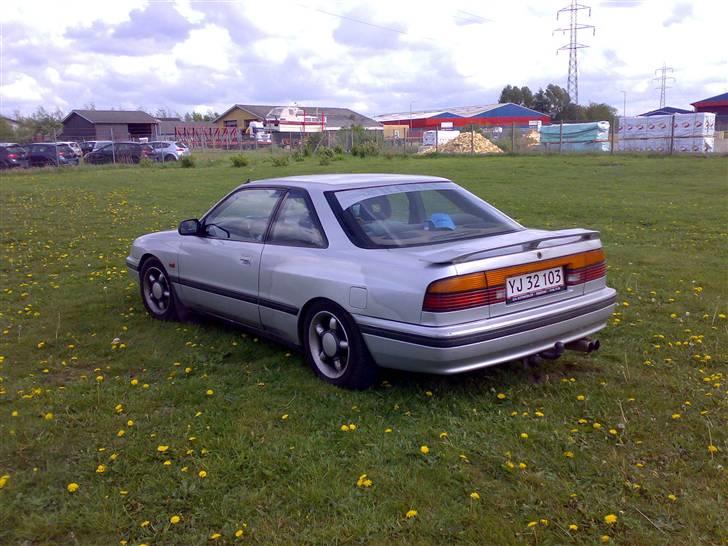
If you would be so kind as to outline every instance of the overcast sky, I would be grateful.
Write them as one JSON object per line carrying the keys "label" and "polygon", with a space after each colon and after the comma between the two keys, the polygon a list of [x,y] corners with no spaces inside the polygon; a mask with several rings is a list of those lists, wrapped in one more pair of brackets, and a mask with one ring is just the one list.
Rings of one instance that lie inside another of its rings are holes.
{"label": "overcast sky", "polygon": [[[345,106],[369,115],[403,111],[495,103],[505,84],[528,85],[534,90],[553,82],[566,87],[568,52],[556,53],[557,48],[568,42],[568,36],[552,30],[568,24],[568,17],[556,18],[556,12],[570,0],[489,1],[483,0],[306,0],[172,1],[126,0],[4,0],[0,13],[2,48],[0,52],[0,113],[30,113],[39,106],[66,111],[94,104],[97,109],[142,107],[153,112],[159,107],[179,112],[216,110],[220,113],[235,103]],[[596,33],[582,31],[578,40],[591,47],[579,50],[579,103],[606,102],[622,110],[623,90],[627,91],[627,114],[637,114],[660,105],[654,70],[665,63],[674,69],[675,81],[667,92],[667,105],[688,108],[691,102],[728,91],[728,50],[724,34],[728,11],[726,0],[593,0],[591,17],[580,11],[580,22],[596,25]]]}

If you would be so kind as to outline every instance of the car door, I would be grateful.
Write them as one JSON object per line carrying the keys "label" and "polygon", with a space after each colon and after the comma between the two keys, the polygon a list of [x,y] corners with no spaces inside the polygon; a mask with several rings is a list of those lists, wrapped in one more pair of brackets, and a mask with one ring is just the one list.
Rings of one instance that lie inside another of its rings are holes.
{"label": "car door", "polygon": [[215,207],[202,221],[202,236],[184,236],[178,257],[178,270],[180,297],[188,305],[219,316],[254,326],[260,326],[258,299],[259,270],[264,239],[272,216],[285,190],[278,188],[245,188],[231,194]]}
{"label": "car door", "polygon": [[292,188],[286,195],[278,208],[267,238],[261,261],[259,287],[259,297],[261,324],[267,331],[293,343],[298,343],[297,321],[300,309],[305,302],[315,295],[321,294],[322,281],[318,280],[323,267],[336,267],[335,262],[325,261],[328,243],[315,209],[306,191]]}

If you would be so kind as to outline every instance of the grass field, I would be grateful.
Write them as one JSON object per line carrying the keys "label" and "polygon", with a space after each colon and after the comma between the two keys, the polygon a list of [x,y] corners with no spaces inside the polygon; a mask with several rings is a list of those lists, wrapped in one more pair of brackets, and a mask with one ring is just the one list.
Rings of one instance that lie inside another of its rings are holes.
{"label": "grass field", "polygon": [[[314,158],[276,168],[260,156],[244,169],[216,159],[189,170],[177,167],[77,169],[1,174],[0,193],[2,248],[0,272],[0,544],[203,544],[208,543],[311,544],[597,544],[725,544],[727,540],[728,363],[728,162],[725,158],[545,157],[343,159],[322,167]],[[159,323],[148,318],[123,263],[132,239],[145,232],[175,227],[179,219],[200,216],[212,203],[243,180],[306,172],[405,172],[448,176],[532,228],[587,227],[600,229],[609,264],[608,283],[619,291],[619,308],[601,336],[602,348],[595,356],[572,353],[530,371],[517,362],[454,378],[383,372],[381,385],[364,392],[340,391],[316,379],[297,353],[213,321],[193,324]]]}

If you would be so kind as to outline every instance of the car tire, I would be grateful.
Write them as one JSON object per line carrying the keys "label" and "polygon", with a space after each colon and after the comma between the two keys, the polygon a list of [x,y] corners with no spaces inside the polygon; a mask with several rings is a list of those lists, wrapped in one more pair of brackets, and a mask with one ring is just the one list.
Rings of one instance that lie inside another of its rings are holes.
{"label": "car tire", "polygon": [[321,379],[336,386],[351,389],[366,389],[376,381],[378,369],[371,357],[355,322],[345,310],[333,303],[321,301],[313,304],[306,312],[302,336],[307,362]]}
{"label": "car tire", "polygon": [[153,257],[145,260],[142,265],[140,272],[140,289],[142,301],[146,310],[153,318],[166,321],[179,320],[184,316],[185,309],[178,300],[173,286],[165,269],[159,260]]}
{"label": "car tire", "polygon": [[164,157],[164,161],[166,162],[170,162],[177,161],[177,157],[172,154],[168,154]]}

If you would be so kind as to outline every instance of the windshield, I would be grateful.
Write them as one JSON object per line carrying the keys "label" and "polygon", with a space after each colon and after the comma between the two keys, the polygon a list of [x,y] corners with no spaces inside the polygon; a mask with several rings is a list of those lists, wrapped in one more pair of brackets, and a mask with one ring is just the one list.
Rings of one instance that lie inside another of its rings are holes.
{"label": "windshield", "polygon": [[394,185],[339,191],[333,193],[341,211],[341,220],[354,243],[369,248],[392,248],[443,243],[466,239],[490,236],[523,229],[520,225],[483,201],[453,183],[429,183]]}

